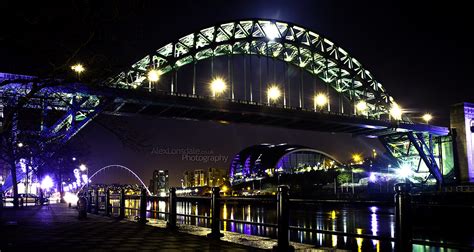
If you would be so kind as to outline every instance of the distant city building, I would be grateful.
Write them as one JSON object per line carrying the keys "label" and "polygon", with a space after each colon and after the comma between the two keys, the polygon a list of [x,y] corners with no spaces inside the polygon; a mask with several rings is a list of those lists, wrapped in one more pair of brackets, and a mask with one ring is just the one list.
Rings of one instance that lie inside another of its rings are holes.
{"label": "distant city building", "polygon": [[223,185],[228,179],[228,171],[224,168],[208,168],[207,170],[203,169],[197,169],[193,171],[185,171],[183,175],[182,184],[183,187],[196,187],[211,186],[209,187],[219,186]]}
{"label": "distant city building", "polygon": [[158,195],[162,193],[167,193],[169,189],[169,179],[168,170],[156,170],[153,172],[153,176],[151,180],[150,179],[150,184],[149,189],[153,194]]}
{"label": "distant city building", "polygon": [[185,171],[182,183],[182,187],[193,187],[194,185],[194,171]]}
{"label": "distant city building", "polygon": [[208,173],[208,186],[217,187],[215,186],[220,186],[224,184],[227,178],[227,173],[226,169],[220,168],[209,168]]}
{"label": "distant city building", "polygon": [[194,171],[194,186],[207,186],[207,176],[206,172],[202,169],[199,169]]}

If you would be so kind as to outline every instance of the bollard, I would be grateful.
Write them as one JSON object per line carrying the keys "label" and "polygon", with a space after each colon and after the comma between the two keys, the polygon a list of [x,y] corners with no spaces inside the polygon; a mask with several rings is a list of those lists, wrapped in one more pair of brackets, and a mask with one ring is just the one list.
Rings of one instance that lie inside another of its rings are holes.
{"label": "bollard", "polygon": [[92,212],[92,191],[88,191],[87,207],[87,212],[90,213]]}
{"label": "bollard", "polygon": [[147,222],[146,217],[147,196],[147,192],[145,188],[144,187],[141,191],[140,203],[140,207],[139,211],[140,211],[139,219],[139,223],[144,224]]}
{"label": "bollard", "polygon": [[169,203],[168,201],[169,209],[169,215],[167,224],[167,228],[171,229],[175,229],[176,228],[177,210],[176,188],[170,188],[169,191]]}
{"label": "bollard", "polygon": [[95,190],[94,194],[95,200],[94,212],[95,214],[99,214],[99,190],[98,186]]}
{"label": "bollard", "polygon": [[106,216],[110,216],[110,189],[108,188],[106,188],[105,199],[104,207],[105,211],[104,215]]}
{"label": "bollard", "polygon": [[124,188],[121,189],[120,204],[120,208],[119,219],[124,219],[125,217],[125,192]]}
{"label": "bollard", "polygon": [[289,187],[285,185],[278,186],[277,205],[277,226],[278,224],[277,231],[277,245],[273,247],[273,251],[294,251],[294,247],[289,244]]}
{"label": "bollard", "polygon": [[85,219],[87,216],[87,200],[85,196],[81,196],[78,200],[77,204],[78,214],[78,218],[81,219]]}
{"label": "bollard", "polygon": [[220,188],[218,187],[213,187],[212,189],[211,210],[212,208],[211,222],[212,220],[211,227],[211,231],[212,232],[207,235],[208,238],[219,239],[224,236],[220,231],[220,205],[219,198]]}
{"label": "bollard", "polygon": [[411,238],[411,215],[410,217],[411,206],[410,185],[406,183],[400,183],[395,185],[395,215],[396,220],[395,227],[395,240],[396,238],[395,247],[395,251],[399,252],[402,251],[412,251]]}

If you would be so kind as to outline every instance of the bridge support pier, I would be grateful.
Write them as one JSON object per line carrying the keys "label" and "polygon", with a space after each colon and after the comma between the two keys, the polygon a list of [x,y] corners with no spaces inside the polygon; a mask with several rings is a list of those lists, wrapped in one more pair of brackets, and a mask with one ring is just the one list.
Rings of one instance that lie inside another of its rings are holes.
{"label": "bridge support pier", "polygon": [[290,241],[289,234],[289,187],[285,185],[278,186],[277,205],[277,226],[278,224],[277,231],[278,229],[277,238],[277,245],[273,247],[273,251],[294,251],[294,247],[289,244],[289,239]]}
{"label": "bridge support pier", "polygon": [[211,231],[212,232],[207,235],[208,238],[219,239],[224,236],[220,231],[220,205],[219,198],[220,188],[218,187],[214,187],[212,188],[212,192],[211,207],[212,211],[211,222],[212,220],[211,227]]}
{"label": "bridge support pier", "polygon": [[119,211],[120,211],[119,215],[119,219],[124,219],[125,217],[125,192],[124,188],[121,188],[120,203],[120,207]]}
{"label": "bridge support pier", "polygon": [[411,232],[412,227],[411,224],[411,215],[410,217],[411,206],[410,185],[406,183],[400,183],[395,185],[395,216],[396,220],[395,227],[395,240],[396,238],[395,247],[395,252],[408,251],[412,251],[412,247],[411,240],[412,239]]}
{"label": "bridge support pier", "polygon": [[175,229],[176,228],[177,210],[176,188],[170,188],[169,191],[169,213],[167,225],[167,228],[171,229]]}
{"label": "bridge support pier", "polygon": [[106,188],[105,197],[105,211],[104,215],[106,216],[110,216],[110,188]]}
{"label": "bridge support pier", "polygon": [[141,191],[140,203],[139,214],[139,223],[144,224],[147,222],[146,218],[146,214],[147,208],[146,210],[147,204],[147,192],[145,188],[144,187]]}

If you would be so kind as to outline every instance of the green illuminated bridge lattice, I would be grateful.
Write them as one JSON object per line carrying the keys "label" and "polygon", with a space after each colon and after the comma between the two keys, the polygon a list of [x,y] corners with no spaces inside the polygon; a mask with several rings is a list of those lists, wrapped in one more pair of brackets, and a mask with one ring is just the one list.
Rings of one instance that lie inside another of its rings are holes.
{"label": "green illuminated bridge lattice", "polygon": [[[390,116],[390,109],[395,103],[392,97],[387,94],[385,89],[361,63],[342,48],[318,34],[303,27],[289,23],[270,20],[247,20],[221,24],[192,33],[164,46],[132,65],[132,67],[107,81],[108,86],[127,88],[151,88],[150,82],[147,78],[147,73],[152,69],[156,69],[162,74],[173,72],[188,64],[194,64],[199,61],[215,57],[233,55],[245,55],[262,56],[279,60],[302,69],[312,75],[317,77],[351,102],[353,106],[360,101],[366,102],[368,110],[363,112],[375,117]],[[169,90],[172,93],[189,93],[196,94],[196,84],[194,79],[192,90],[179,90],[175,83],[171,82]],[[230,98],[236,99],[233,85],[229,94]],[[305,90],[299,90],[304,97]],[[343,107],[338,110],[344,112]],[[308,89],[306,95],[311,92]],[[402,118],[408,121],[407,117]]]}
{"label": "green illuminated bridge lattice", "polygon": [[[423,174],[423,180],[442,183],[444,175],[452,172],[452,144],[447,128],[415,123],[407,116],[385,89],[361,63],[338,45],[310,30],[294,24],[271,20],[244,20],[220,24],[191,33],[159,48],[121,72],[103,81],[99,87],[78,83],[44,89],[37,93],[24,108],[41,112],[41,118],[53,118],[49,120],[43,120],[37,130],[53,142],[65,143],[89,122],[100,113],[119,115],[139,114],[153,116],[256,124],[298,129],[378,137],[388,150],[399,162],[410,166],[416,174]],[[11,80],[10,84],[1,86],[0,122],[3,114],[31,89],[31,83],[19,85],[15,80],[29,78],[34,82],[35,77],[3,74],[0,81]],[[212,86],[217,79],[218,90]]]}

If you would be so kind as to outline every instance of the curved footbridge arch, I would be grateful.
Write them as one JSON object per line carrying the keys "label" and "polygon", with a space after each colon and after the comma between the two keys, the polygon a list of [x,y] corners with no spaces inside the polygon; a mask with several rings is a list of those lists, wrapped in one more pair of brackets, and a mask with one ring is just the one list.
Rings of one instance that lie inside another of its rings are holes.
{"label": "curved footbridge arch", "polygon": [[[134,171],[127,167],[122,165],[116,164],[112,164],[114,165],[108,165],[101,168],[92,174],[89,178],[89,180],[90,180],[98,174],[110,168],[117,168],[125,170],[129,172],[138,180],[139,180],[142,185],[146,190],[148,194],[148,195],[152,195],[145,183],[143,181]],[[78,189],[78,194],[83,189],[85,185],[83,185],[79,191]]]}

